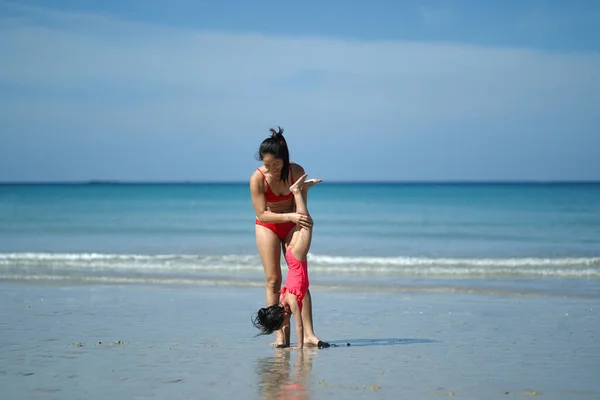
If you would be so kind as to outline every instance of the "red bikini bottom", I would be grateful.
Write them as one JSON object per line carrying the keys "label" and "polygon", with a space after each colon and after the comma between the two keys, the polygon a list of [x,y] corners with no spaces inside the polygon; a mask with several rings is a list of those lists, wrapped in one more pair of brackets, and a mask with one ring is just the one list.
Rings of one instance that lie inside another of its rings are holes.
{"label": "red bikini bottom", "polygon": [[270,223],[262,222],[257,219],[256,221],[256,225],[264,226],[272,231],[282,240],[286,238],[290,231],[294,229],[296,225],[294,222],[274,223]]}

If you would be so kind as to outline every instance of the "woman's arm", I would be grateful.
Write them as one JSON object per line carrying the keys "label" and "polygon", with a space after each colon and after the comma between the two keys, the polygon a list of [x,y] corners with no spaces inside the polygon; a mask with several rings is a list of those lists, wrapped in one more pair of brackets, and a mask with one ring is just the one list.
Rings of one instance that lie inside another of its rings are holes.
{"label": "woman's arm", "polygon": [[290,167],[292,170],[292,176],[296,179],[300,177],[306,173],[303,167],[300,165],[296,163],[290,163]]}
{"label": "woman's arm", "polygon": [[261,174],[254,173],[250,180],[250,188],[253,206],[255,210],[256,216],[261,222],[274,223],[281,223],[290,221],[302,226],[310,228],[312,225],[312,220],[307,216],[295,213],[274,213],[267,209],[265,195],[264,181],[260,175]]}

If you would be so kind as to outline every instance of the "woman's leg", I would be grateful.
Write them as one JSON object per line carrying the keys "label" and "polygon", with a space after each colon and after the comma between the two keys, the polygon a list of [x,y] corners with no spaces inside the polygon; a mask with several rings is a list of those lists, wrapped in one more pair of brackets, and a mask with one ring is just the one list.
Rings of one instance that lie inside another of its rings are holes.
{"label": "woman's leg", "polygon": [[[270,306],[279,302],[280,291],[282,280],[282,276],[280,263],[281,247],[281,242],[278,236],[272,231],[264,226],[256,225],[256,241],[259,254],[262,261],[266,283],[266,305]],[[278,345],[286,343],[284,339],[283,332],[280,330],[276,332],[276,340],[274,344]]]}

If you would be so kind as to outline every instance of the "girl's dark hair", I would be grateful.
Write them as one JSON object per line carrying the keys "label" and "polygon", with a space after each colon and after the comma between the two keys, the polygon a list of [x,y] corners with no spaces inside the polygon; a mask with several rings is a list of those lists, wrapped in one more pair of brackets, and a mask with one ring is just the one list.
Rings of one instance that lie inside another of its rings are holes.
{"label": "girl's dark hair", "polygon": [[271,136],[263,141],[260,146],[258,153],[258,157],[262,162],[264,154],[270,154],[283,161],[283,167],[281,171],[280,180],[285,182],[288,179],[290,167],[289,154],[287,143],[283,135],[283,129],[278,126],[278,130],[270,128]]}
{"label": "girl's dark hair", "polygon": [[255,327],[261,331],[258,335],[268,335],[280,329],[283,325],[285,316],[284,307],[278,304],[275,304],[268,307],[260,309],[257,314],[254,314],[252,318],[252,322]]}

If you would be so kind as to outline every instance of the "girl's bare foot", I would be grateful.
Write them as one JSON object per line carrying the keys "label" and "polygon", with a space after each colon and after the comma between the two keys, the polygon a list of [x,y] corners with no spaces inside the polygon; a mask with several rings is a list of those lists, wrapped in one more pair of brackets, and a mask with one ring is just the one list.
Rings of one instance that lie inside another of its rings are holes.
{"label": "girl's bare foot", "polygon": [[314,178],[305,181],[303,186],[302,189],[306,191],[318,183],[322,182],[322,179],[318,179]]}
{"label": "girl's bare foot", "polygon": [[290,191],[295,194],[298,193],[300,193],[302,189],[305,182],[306,178],[308,175],[309,174],[305,174],[298,178],[294,184],[290,186]]}

